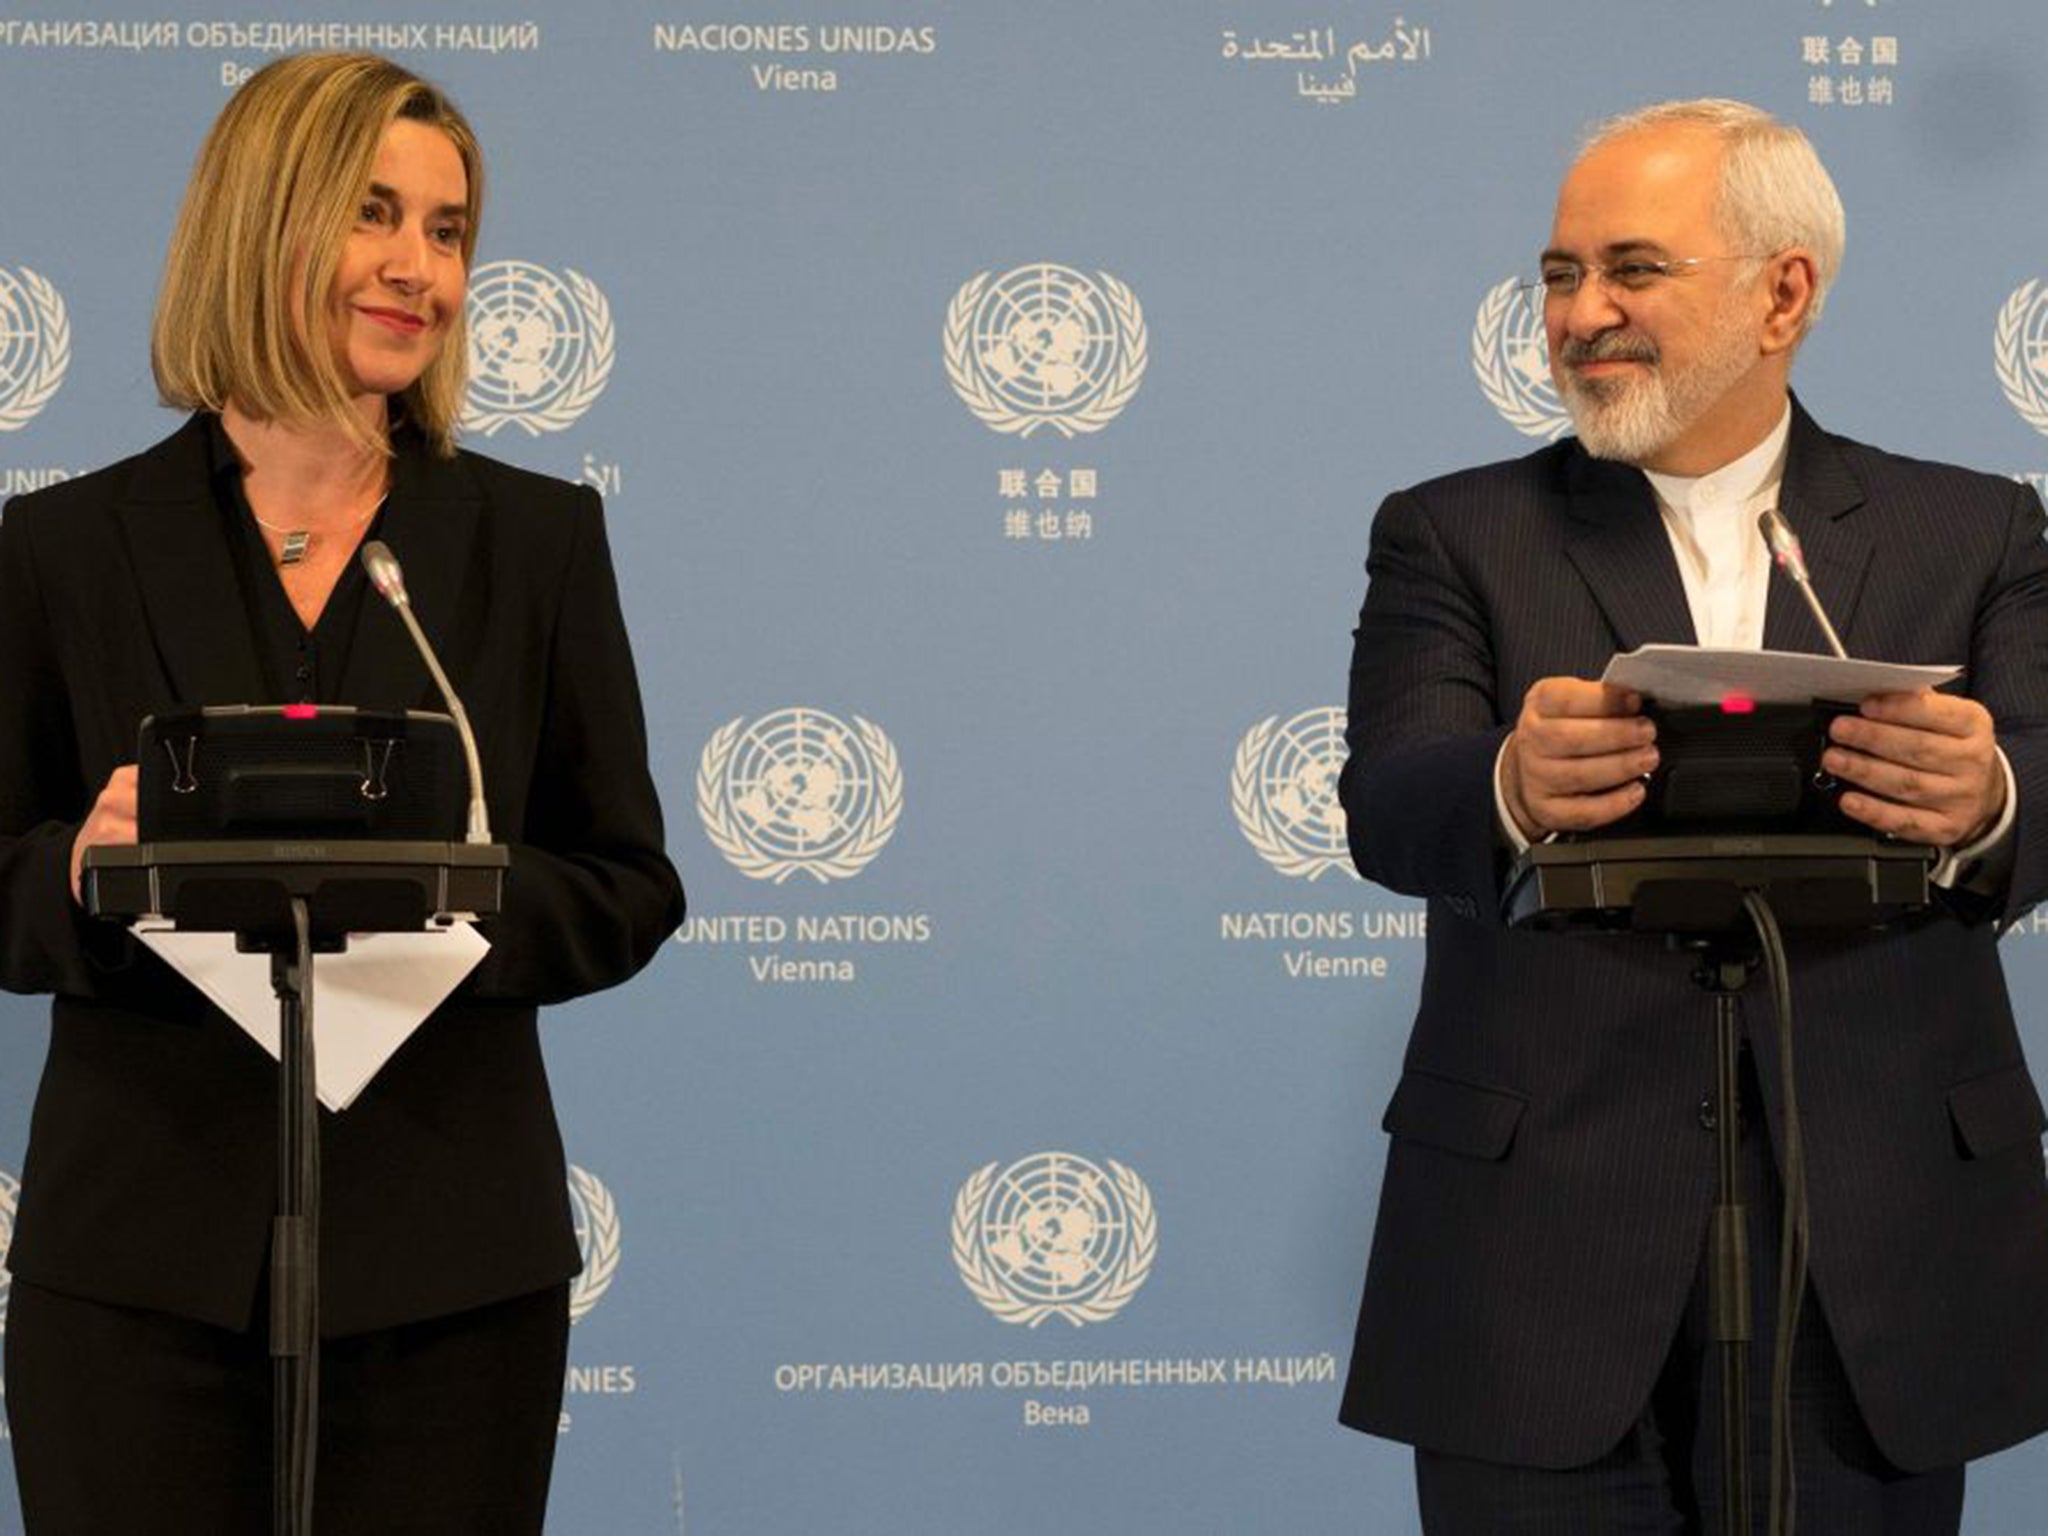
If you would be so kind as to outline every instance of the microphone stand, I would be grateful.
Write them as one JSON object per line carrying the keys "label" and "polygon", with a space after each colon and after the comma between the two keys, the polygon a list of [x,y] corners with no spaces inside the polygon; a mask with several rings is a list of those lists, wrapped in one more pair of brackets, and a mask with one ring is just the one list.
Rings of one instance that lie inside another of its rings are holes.
{"label": "microphone stand", "polygon": [[[1782,1397],[1789,1372],[1790,1339],[1804,1283],[1805,1204],[1804,1161],[1792,1057],[1792,1021],[1780,927],[1877,928],[1922,909],[1929,899],[1934,850],[1858,835],[1708,834],[1533,845],[1514,862],[1502,900],[1502,914],[1511,926],[1545,931],[1596,930],[1662,934],[1669,949],[1694,953],[1693,979],[1714,998],[1716,1057],[1715,1128],[1718,1187],[1709,1236],[1708,1275],[1711,1325],[1720,1363],[1723,1534],[1749,1536],[1748,1353],[1753,1335],[1747,1221],[1740,1162],[1739,1072],[1741,1031],[1738,998],[1761,959],[1777,1004],[1787,1242],[1780,1277],[1778,1327],[1772,1374],[1774,1400]],[[1773,1416],[1773,1530],[1791,1527],[1789,1428]]]}
{"label": "microphone stand", "polygon": [[279,1010],[278,1121],[278,1189],[270,1263],[270,1346],[273,1359],[273,1530],[280,1536],[311,1536],[317,1436],[320,1232],[319,1112],[314,1064],[314,956],[344,952],[351,934],[417,931],[499,912],[509,851],[501,845],[422,841],[276,842],[254,839],[94,846],[82,856],[83,903],[92,915],[130,922],[172,923],[180,931],[233,932],[240,952],[267,954]]}
{"label": "microphone stand", "polygon": [[290,947],[280,943],[271,952],[271,979],[280,1007],[278,1209],[273,1222],[270,1323],[273,1370],[273,1531],[284,1533],[311,1532],[313,1467],[318,1434],[318,1345],[319,1157],[318,1101],[313,1058],[313,945],[310,912],[304,897],[289,897],[294,935]]}

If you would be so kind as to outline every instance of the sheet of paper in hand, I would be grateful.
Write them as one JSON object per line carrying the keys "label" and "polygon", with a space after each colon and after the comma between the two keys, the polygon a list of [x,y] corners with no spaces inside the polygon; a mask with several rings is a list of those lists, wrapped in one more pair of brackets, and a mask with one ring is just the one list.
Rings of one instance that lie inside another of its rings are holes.
{"label": "sheet of paper in hand", "polygon": [[1854,704],[1875,693],[1931,689],[1962,675],[1961,666],[1893,664],[1805,653],[1651,644],[1611,657],[1601,681],[1634,691],[1665,706],[1721,705],[1734,698],[1753,705],[1800,704],[1819,699]]}

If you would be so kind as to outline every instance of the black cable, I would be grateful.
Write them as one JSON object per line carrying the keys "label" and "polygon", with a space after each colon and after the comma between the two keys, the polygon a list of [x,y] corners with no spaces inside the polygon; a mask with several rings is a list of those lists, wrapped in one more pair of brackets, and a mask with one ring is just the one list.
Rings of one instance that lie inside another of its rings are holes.
{"label": "black cable", "polygon": [[1803,1137],[1797,1092],[1789,970],[1782,934],[1770,905],[1759,891],[1746,891],[1742,900],[1757,933],[1776,1016],[1782,1130],[1780,1156],[1783,1202],[1780,1258],[1770,1394],[1771,1454],[1769,1529],[1771,1536],[1793,1536],[1796,1524],[1796,1471],[1790,1419],[1790,1376],[1797,1326],[1806,1287],[1809,1234]]}

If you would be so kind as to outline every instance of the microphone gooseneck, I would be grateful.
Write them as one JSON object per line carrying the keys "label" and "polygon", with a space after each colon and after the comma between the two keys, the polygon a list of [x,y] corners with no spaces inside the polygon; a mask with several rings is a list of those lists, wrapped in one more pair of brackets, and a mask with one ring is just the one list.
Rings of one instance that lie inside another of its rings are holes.
{"label": "microphone gooseneck", "polygon": [[1758,527],[1775,562],[1800,592],[1837,658],[1848,659],[1848,654],[1812,586],[1799,540],[1777,508],[1767,508],[1758,516]]}
{"label": "microphone gooseneck", "polygon": [[479,750],[466,711],[453,689],[411,607],[400,564],[388,546],[378,539],[364,542],[358,554],[371,583],[399,615],[446,704],[464,750],[470,787],[466,842],[474,845],[491,843]]}

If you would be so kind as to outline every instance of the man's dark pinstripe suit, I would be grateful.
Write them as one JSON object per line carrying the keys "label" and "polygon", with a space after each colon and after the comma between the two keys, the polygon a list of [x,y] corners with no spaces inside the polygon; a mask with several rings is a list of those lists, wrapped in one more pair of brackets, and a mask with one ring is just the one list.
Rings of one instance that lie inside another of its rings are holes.
{"label": "man's dark pinstripe suit", "polygon": [[[1681,577],[1642,473],[1591,459],[1571,439],[1520,460],[1439,479],[1389,498],[1377,514],[1349,690],[1350,758],[1341,783],[1358,868],[1389,889],[1429,897],[1428,965],[1403,1074],[1385,1119],[1392,1140],[1342,1419],[1355,1428],[1462,1456],[1542,1467],[1580,1466],[1611,1448],[1643,1410],[1695,1280],[1712,1198],[1715,1150],[1698,1111],[1713,1085],[1711,1001],[1655,939],[1511,933],[1495,914],[1505,854],[1495,828],[1492,765],[1525,689],[1545,675],[1596,676],[1616,649],[1693,639]],[[2002,900],[1957,894],[1907,932],[1793,938],[1792,969],[1811,1202],[1812,1282],[1877,1445],[1902,1469],[1958,1463],[2048,1428],[2048,1200],[2041,1102],[2022,1057],[1997,953],[1997,926],[2048,892],[2048,554],[2039,499],[2023,485],[1903,458],[1823,433],[1795,404],[1781,507],[1803,541],[1816,585],[1851,653],[1896,661],[1966,663],[1966,689],[1991,710],[2019,792],[2014,869]],[[1764,643],[1773,649],[1825,649],[1798,597],[1773,578]],[[1760,983],[1743,998],[1744,1025],[1760,1065],[1777,1059]],[[1762,1095],[1775,1138],[1780,1094],[1767,1065]]]}

